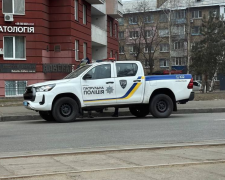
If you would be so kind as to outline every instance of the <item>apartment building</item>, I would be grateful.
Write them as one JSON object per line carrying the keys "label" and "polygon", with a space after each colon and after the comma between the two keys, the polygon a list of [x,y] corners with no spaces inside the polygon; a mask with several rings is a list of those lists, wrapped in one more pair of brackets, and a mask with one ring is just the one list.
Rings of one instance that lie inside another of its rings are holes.
{"label": "apartment building", "polygon": [[18,0],[0,0],[0,9],[2,13],[0,15],[0,80],[0,97],[7,97],[22,96],[26,85],[49,80],[59,79],[64,77],[79,65],[80,60],[87,57],[91,60],[106,59],[104,58],[114,57],[118,58],[118,22],[116,19],[122,17],[122,9],[123,5],[121,0]]}
{"label": "apartment building", "polygon": [[[120,43],[119,48],[120,60],[132,59],[141,61],[145,67],[146,74],[150,73],[149,66],[146,56],[148,57],[150,51],[154,52],[153,60],[154,58],[153,71],[156,72],[163,72],[168,73],[170,66],[174,73],[187,73],[189,64],[190,64],[189,54],[191,50],[191,45],[201,39],[200,28],[203,16],[207,17],[211,14],[224,16],[225,0],[182,0],[178,1],[170,0],[150,0],[145,6],[132,3],[132,1],[128,2],[124,2],[124,17],[119,20],[119,33]],[[158,32],[158,41],[153,41],[151,48],[146,48],[151,41],[147,42],[143,40],[147,38],[151,39],[154,32]],[[201,80],[201,76],[194,75],[195,80]],[[144,27],[146,33],[139,34]],[[141,36],[142,40],[138,41]],[[136,52],[139,48],[139,53]]]}

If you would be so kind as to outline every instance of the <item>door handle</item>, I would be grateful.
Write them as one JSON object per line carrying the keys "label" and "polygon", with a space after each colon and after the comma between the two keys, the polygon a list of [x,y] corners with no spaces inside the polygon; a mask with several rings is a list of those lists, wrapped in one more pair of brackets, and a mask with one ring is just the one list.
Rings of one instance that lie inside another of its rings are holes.
{"label": "door handle", "polygon": [[114,82],[106,82],[106,84],[114,84]]}
{"label": "door handle", "polygon": [[141,82],[141,80],[135,80],[132,82]]}

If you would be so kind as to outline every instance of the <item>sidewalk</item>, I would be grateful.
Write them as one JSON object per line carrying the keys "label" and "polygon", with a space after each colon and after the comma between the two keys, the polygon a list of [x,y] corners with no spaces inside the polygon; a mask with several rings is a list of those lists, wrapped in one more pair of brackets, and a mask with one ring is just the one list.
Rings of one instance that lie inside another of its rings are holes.
{"label": "sidewalk", "polygon": [[[182,105],[178,104],[178,112],[174,112],[177,113],[181,114],[194,113],[210,113],[225,112],[225,100],[216,100],[212,101],[193,101],[189,102],[186,104]],[[22,106],[12,106],[8,107],[0,107],[0,121],[7,121],[28,120],[35,120],[40,119],[40,117],[38,113],[34,111],[29,110]],[[114,108],[110,108],[102,114],[97,113],[93,111],[93,116],[96,117],[109,117],[113,114]],[[122,116],[131,116],[131,115],[128,108],[121,108],[119,111],[119,115]]]}
{"label": "sidewalk", "polygon": [[156,180],[165,179],[180,179],[184,180],[207,179],[224,179],[225,173],[225,149],[224,143],[220,145],[194,146],[173,147],[151,148],[135,147],[134,149],[101,150],[96,152],[92,151],[76,152],[76,150],[70,153],[66,153],[62,152],[58,154],[28,155],[16,157],[0,157],[1,164],[0,167],[0,179],[12,179],[41,180],[70,180],[74,179],[79,180],[112,180],[116,179],[121,180],[141,180],[152,179]]}

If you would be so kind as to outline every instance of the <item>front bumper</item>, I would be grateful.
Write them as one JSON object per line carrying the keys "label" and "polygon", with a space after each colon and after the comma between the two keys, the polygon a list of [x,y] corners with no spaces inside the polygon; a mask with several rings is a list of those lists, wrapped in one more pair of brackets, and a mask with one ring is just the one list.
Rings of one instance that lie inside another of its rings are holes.
{"label": "front bumper", "polygon": [[24,100],[23,103],[24,107],[30,110],[41,111],[51,111],[53,99],[54,99],[54,95],[50,92],[38,92],[37,91],[36,96],[34,101],[28,100]]}
{"label": "front bumper", "polygon": [[189,99],[189,101],[193,101],[195,97],[195,93],[193,92],[191,92]]}

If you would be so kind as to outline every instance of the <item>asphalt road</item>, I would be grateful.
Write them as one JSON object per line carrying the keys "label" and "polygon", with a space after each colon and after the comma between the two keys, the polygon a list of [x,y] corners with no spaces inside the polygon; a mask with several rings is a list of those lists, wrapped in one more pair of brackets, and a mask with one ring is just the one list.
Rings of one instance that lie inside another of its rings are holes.
{"label": "asphalt road", "polygon": [[212,140],[225,140],[225,113],[215,113],[213,114],[197,114],[173,115],[169,118],[165,119],[156,119],[151,116],[147,118],[139,119],[131,117],[114,119],[110,118],[96,119],[78,121],[73,123],[66,124],[52,123],[46,122],[41,120],[37,121],[27,121],[5,122],[0,122],[0,152],[11,152],[32,151],[53,150],[57,149],[80,148],[102,147],[119,146],[139,145],[159,143],[171,143],[192,142],[196,142]]}

